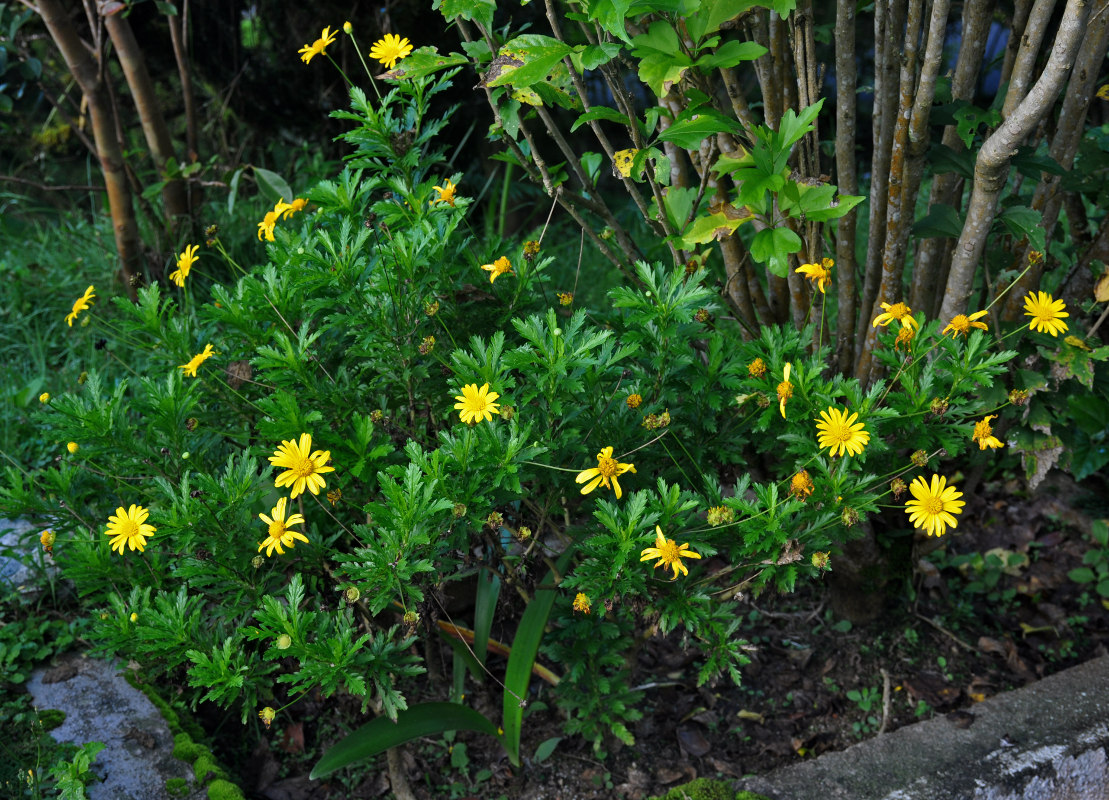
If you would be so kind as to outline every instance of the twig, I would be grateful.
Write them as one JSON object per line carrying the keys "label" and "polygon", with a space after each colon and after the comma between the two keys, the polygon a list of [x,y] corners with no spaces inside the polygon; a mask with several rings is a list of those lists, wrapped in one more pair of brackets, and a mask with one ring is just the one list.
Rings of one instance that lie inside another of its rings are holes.
{"label": "twig", "polygon": [[883,678],[883,702],[882,719],[877,734],[880,737],[886,730],[890,714],[891,698],[891,681],[888,672],[882,667],[880,671]]}
{"label": "twig", "polygon": [[930,625],[940,632],[947,636],[963,648],[969,652],[977,652],[976,649],[962,640],[950,631],[929,618],[917,613],[916,617]]}

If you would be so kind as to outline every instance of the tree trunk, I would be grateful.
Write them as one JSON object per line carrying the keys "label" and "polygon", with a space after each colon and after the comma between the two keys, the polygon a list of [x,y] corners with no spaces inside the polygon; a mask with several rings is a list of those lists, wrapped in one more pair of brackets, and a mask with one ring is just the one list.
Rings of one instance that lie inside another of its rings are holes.
{"label": "tree trunk", "polygon": [[73,76],[87,100],[93,139],[104,178],[119,260],[119,277],[131,299],[137,300],[136,284],[141,266],[141,242],[134,214],[131,190],[128,184],[120,143],[116,135],[107,90],[100,77],[100,70],[91,50],[80,38],[60,0],[39,0],[37,10]]}
{"label": "tree trunk", "polygon": [[[856,4],[854,0],[838,0],[835,27],[836,103],[836,137],[835,142],[836,180],[840,193],[848,195],[857,194],[858,188],[855,152],[857,113],[855,44]],[[853,209],[838,221],[836,229],[836,265],[838,312],[838,325],[835,351],[838,371],[846,375],[853,370],[854,361],[856,306],[856,245],[857,209]]]}
{"label": "tree trunk", "polygon": [[1039,79],[1011,115],[983,144],[976,162],[974,183],[964,226],[955,250],[939,317],[941,322],[949,321],[957,314],[964,312],[977,267],[984,251],[990,228],[995,217],[998,197],[1007,178],[1011,159],[1022,141],[1049,111],[1069,74],[1084,34],[1090,7],[1082,0],[1068,0],[1049,61]]}

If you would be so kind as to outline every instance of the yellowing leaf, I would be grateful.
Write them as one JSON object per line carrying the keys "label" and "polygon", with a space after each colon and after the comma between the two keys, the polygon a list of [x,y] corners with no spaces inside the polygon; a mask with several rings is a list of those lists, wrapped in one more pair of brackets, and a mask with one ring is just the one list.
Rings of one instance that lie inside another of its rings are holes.
{"label": "yellowing leaf", "polygon": [[1092,350],[1093,349],[1080,338],[1074,335],[1065,337],[1064,342],[1069,345],[1086,351]]}
{"label": "yellowing leaf", "polygon": [[1096,301],[1101,302],[1109,301],[1109,271],[1106,271],[1099,279],[1094,289],[1094,294]]}
{"label": "yellowing leaf", "polygon": [[639,151],[633,147],[629,149],[621,150],[614,153],[613,162],[614,175],[620,177],[629,177],[631,172],[633,162],[636,155]]}

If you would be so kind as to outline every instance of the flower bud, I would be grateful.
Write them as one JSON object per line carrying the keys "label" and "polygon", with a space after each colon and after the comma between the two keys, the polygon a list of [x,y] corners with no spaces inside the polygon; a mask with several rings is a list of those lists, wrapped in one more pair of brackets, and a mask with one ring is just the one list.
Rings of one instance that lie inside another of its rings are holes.
{"label": "flower bud", "polygon": [[292,643],[291,637],[287,634],[281,634],[276,641],[276,647],[280,650],[288,649]]}

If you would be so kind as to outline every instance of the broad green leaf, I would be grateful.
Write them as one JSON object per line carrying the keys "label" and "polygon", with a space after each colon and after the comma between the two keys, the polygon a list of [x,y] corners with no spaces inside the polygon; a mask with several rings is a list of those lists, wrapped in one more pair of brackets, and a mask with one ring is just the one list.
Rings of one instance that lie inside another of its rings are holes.
{"label": "broad green leaf", "polygon": [[781,174],[769,174],[764,170],[756,168],[745,168],[734,172],[733,177],[739,184],[738,200],[739,204],[750,206],[761,213],[765,207],[765,195],[766,191],[777,192],[786,184],[786,178]]}
{"label": "broad green leaf", "polygon": [[1064,175],[1067,171],[1055,160],[1046,154],[1042,155],[1037,154],[1035,148],[1025,146],[1018,148],[1017,155],[1013,157],[1012,164],[1021,174],[1039,181],[1042,171],[1055,175]]}
{"label": "broad green leaf", "polygon": [[915,222],[912,229],[912,236],[918,238],[929,238],[942,237],[958,239],[961,234],[964,223],[958,212],[954,207],[944,204],[935,204],[925,216]]}
{"label": "broad green leaf", "polygon": [[800,251],[802,244],[800,237],[790,229],[783,227],[765,229],[756,234],[752,242],[750,250],[756,261],[767,264],[771,272],[779,277],[785,277],[788,272],[788,255]]}
{"label": "broad green leaf", "polygon": [[594,120],[607,120],[630,126],[630,120],[624,115],[611,108],[604,106],[596,106],[579,116],[577,120],[571,125],[571,132],[575,131],[584,124]]}
{"label": "broad green leaf", "polygon": [[611,42],[603,42],[599,44],[586,46],[580,53],[573,56],[580,64],[582,70],[593,70],[616,57],[620,52],[621,48],[619,44]]}
{"label": "broad green leaf", "polygon": [[663,197],[664,206],[666,215],[672,226],[680,233],[683,229],[698,195],[698,189],[694,187],[675,187],[668,188]]}
{"label": "broad green leaf", "polygon": [[259,189],[266,198],[276,204],[280,199],[290,203],[293,198],[292,190],[283,178],[275,172],[253,166],[253,172]]}
{"label": "broad green leaf", "polygon": [[663,97],[668,94],[671,86],[680,81],[692,62],[688,56],[682,53],[671,56],[659,53],[642,57],[638,69],[638,73],[641,80],[650,87],[657,97]]}
{"label": "broad green leaf", "polygon": [[630,43],[625,21],[626,15],[631,5],[632,0],[595,0],[587,5],[587,15],[599,24],[605,31],[622,40]]}
{"label": "broad green leaf", "polygon": [[327,751],[311,771],[310,779],[320,778],[351,764],[363,761],[383,751],[420,737],[440,734],[453,730],[471,730],[497,736],[496,726],[481,714],[463,705],[443,702],[417,704],[399,712],[395,723],[383,716],[375,719],[355,731]]}
{"label": "broad green leaf", "polygon": [[643,51],[653,51],[669,56],[675,56],[681,54],[680,42],[677,34],[671,24],[662,20],[658,20],[650,24],[648,32],[637,36],[631,40],[633,55],[642,57],[653,53]]}
{"label": "broad green leaf", "polygon": [[499,74],[486,82],[491,87],[506,85],[518,87],[527,87],[545,79],[547,75],[573,48],[554,38],[536,34],[526,34],[515,38],[503,45],[499,52],[500,56],[523,62],[518,66],[503,66]]}
{"label": "broad green leaf", "polygon": [[702,56],[695,61],[694,65],[703,70],[732,67],[744,61],[750,61],[758,59],[768,52],[766,48],[754,42],[741,42],[737,40],[730,40],[712,53]]}
{"label": "broad green leaf", "polygon": [[954,112],[957,132],[967,148],[971,147],[979,127],[984,124],[990,127],[997,125],[1001,120],[999,111],[993,109],[985,110],[967,104]]}
{"label": "broad green leaf", "polygon": [[821,110],[824,97],[815,103],[805,108],[798,114],[792,109],[787,110],[782,116],[777,134],[775,143],[779,149],[787,151],[801,138],[812,129],[812,125]]}
{"label": "broad green leaf", "polygon": [[488,642],[501,585],[500,577],[494,572],[490,570],[482,570],[478,575],[478,585],[476,595],[474,628],[475,634],[474,651],[480,662],[485,663]]}
{"label": "broad green leaf", "polygon": [[385,73],[385,77],[396,79],[406,79],[421,78],[443,69],[469,64],[469,60],[466,55],[459,53],[454,53],[447,55],[440,55],[435,47],[427,46],[413,51],[408,57],[398,63],[394,69]]}
{"label": "broad green leaf", "polygon": [[553,737],[545,740],[537,746],[534,756],[535,763],[541,763],[548,759],[562,739],[559,737]]}
{"label": "broad green leaf", "polygon": [[695,43],[700,43],[704,37],[717,31],[722,23],[735,18],[751,8],[763,4],[758,0],[702,0],[700,9],[686,20],[688,33]]}
{"label": "broad green leaf", "polygon": [[928,154],[928,161],[934,174],[953,172],[968,180],[973,177],[974,163],[974,158],[972,154],[966,151],[957,152],[948,146],[939,143],[933,145]]}
{"label": "broad green leaf", "polygon": [[741,129],[739,123],[713,111],[707,111],[695,115],[689,119],[676,122],[658,135],[659,140],[672,142],[687,150],[697,150],[705,139],[718,133],[726,132],[735,133]]}
{"label": "broad green leaf", "polygon": [[440,11],[447,21],[452,21],[459,17],[469,21],[476,21],[487,29],[492,28],[493,16],[496,6],[495,0],[433,0],[432,8]]}
{"label": "broad green leaf", "polygon": [[995,224],[999,223],[1018,239],[1027,237],[1033,248],[1041,252],[1045,250],[1045,232],[1041,226],[1042,214],[1026,206],[1013,206],[1003,210],[997,217]]}

